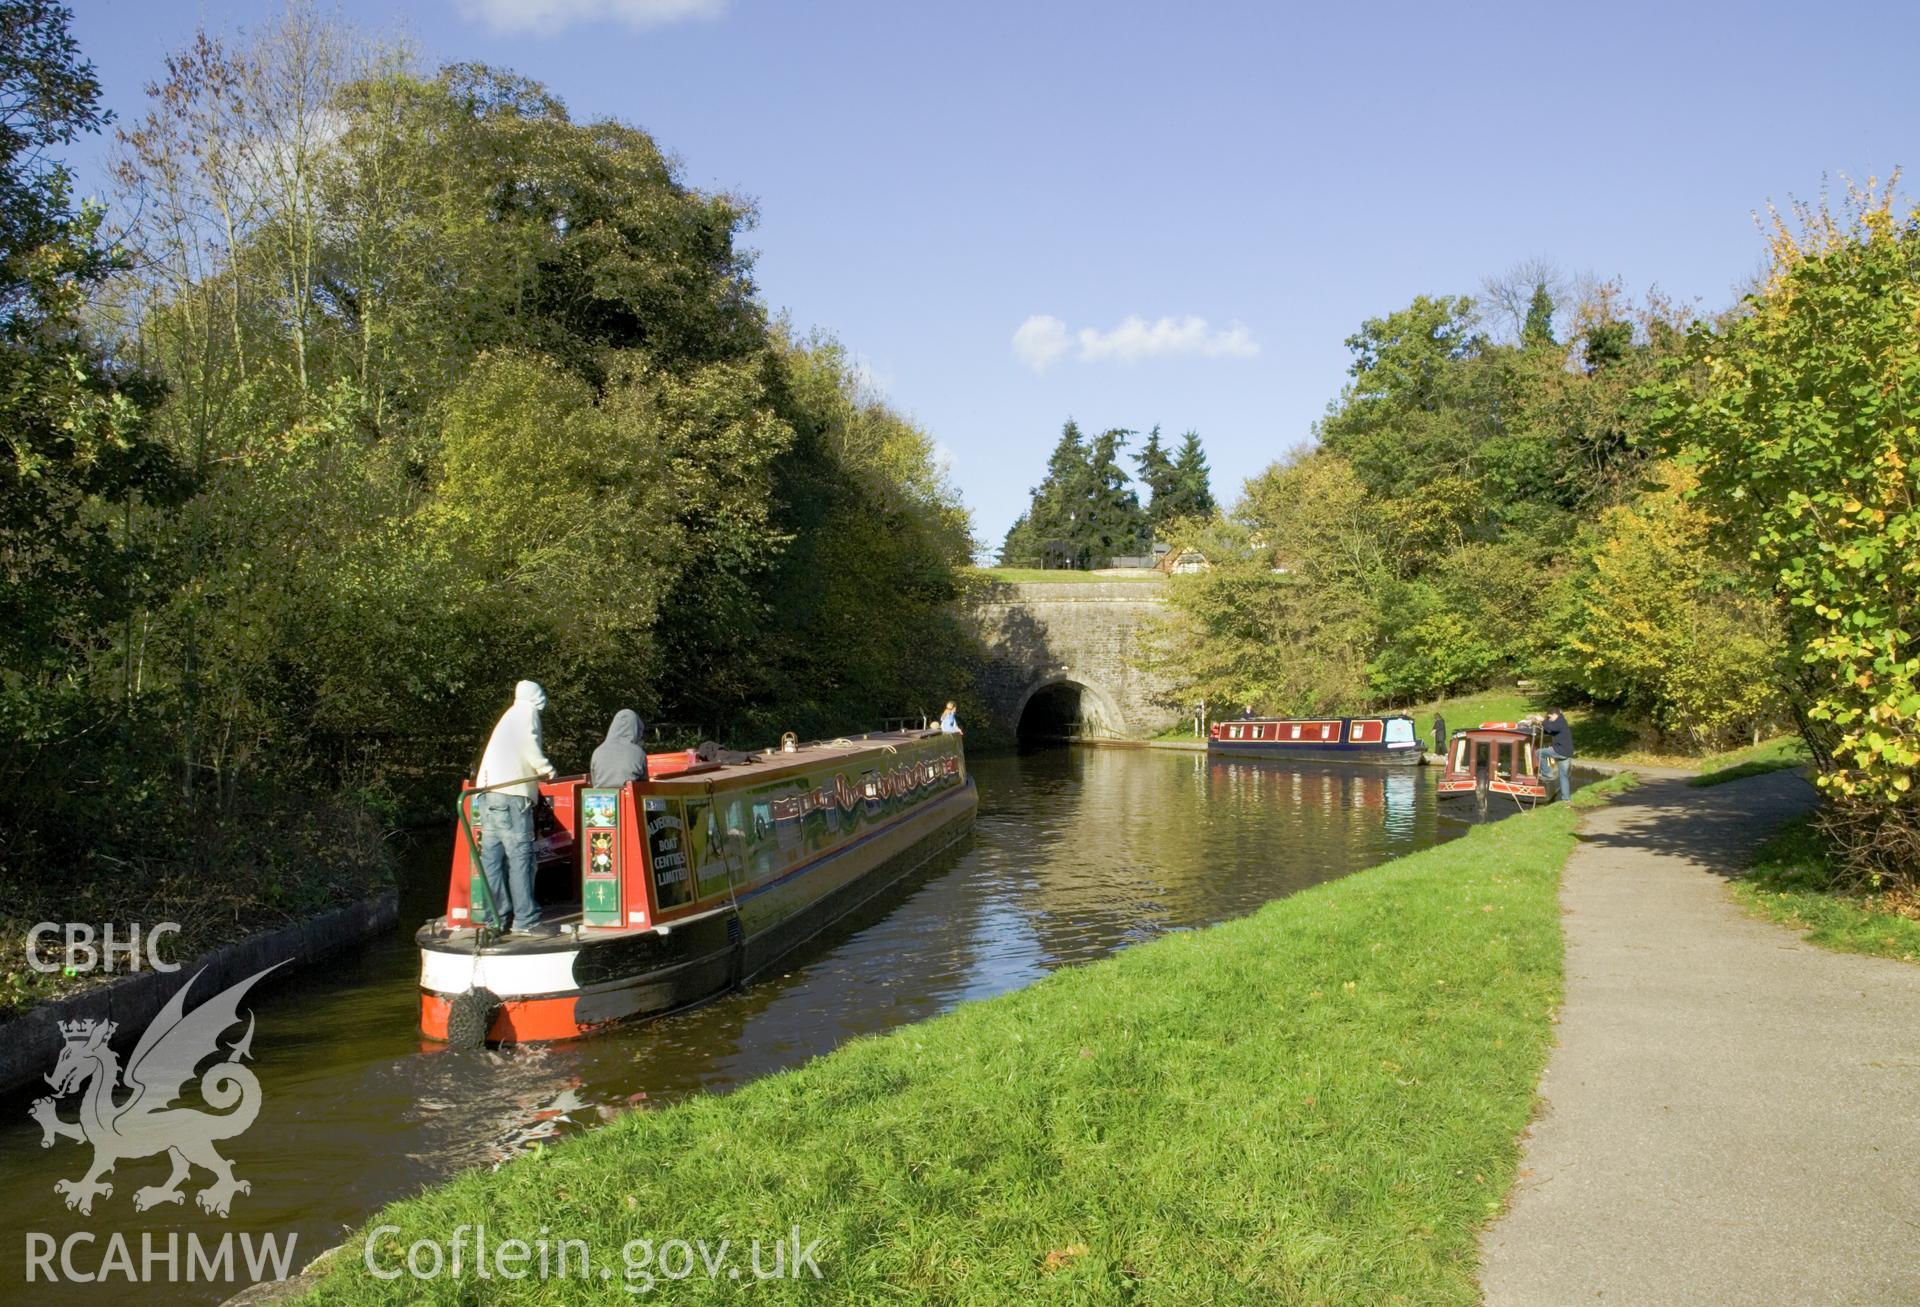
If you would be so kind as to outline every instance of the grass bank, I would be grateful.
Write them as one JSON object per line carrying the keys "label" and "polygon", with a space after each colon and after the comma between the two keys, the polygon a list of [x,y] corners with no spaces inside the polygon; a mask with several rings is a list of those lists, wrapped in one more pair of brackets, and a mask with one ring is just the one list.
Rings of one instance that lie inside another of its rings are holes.
{"label": "grass bank", "polygon": [[1808,819],[1802,819],[1762,846],[1748,872],[1732,884],[1736,898],[1755,913],[1801,932],[1808,941],[1838,950],[1920,963],[1920,897],[1910,893],[1858,894],[1836,889],[1827,845]]}
{"label": "grass bank", "polygon": [[[1558,806],[1475,830],[1463,839],[1299,894],[1237,921],[1162,939],[837,1052],[729,1093],[635,1115],[487,1174],[473,1173],[381,1212],[367,1227],[398,1226],[371,1248],[377,1266],[400,1266],[413,1239],[448,1240],[457,1226],[583,1240],[621,1276],[618,1250],[634,1239],[747,1239],[799,1229],[820,1247],[821,1280],[732,1281],[699,1273],[671,1286],[672,1301],[839,1302],[1477,1302],[1474,1229],[1497,1210],[1510,1184],[1562,987],[1557,887],[1578,814]],[[473,1302],[473,1281],[372,1278],[362,1230],[308,1300],[318,1304]],[[607,1302],[605,1283],[491,1280],[488,1303]]]}
{"label": "grass bank", "polygon": [[[1715,784],[1763,772],[1804,765],[1812,760],[1798,735],[1777,736],[1750,747],[1704,755],[1672,752],[1670,741],[1663,745],[1644,725],[1638,725],[1604,708],[1588,705],[1567,707],[1567,717],[1574,730],[1577,750],[1582,757],[1631,765],[1649,765],[1697,770],[1703,774],[1698,784]],[[1454,731],[1485,721],[1511,721],[1548,708],[1545,697],[1515,686],[1504,686],[1398,709],[1413,716],[1424,738],[1430,739],[1431,718],[1437,711]]]}
{"label": "grass bank", "polygon": [[1700,774],[1687,783],[1696,787],[1711,786],[1754,775],[1809,765],[1812,759],[1804,740],[1797,736],[1782,736],[1749,748],[1710,756],[1699,760]]}
{"label": "grass bank", "polygon": [[[113,969],[47,971],[34,966],[29,933],[41,922],[85,924],[99,941],[110,923],[122,943],[135,922],[147,933],[164,922],[179,928],[160,935],[156,949],[161,961],[184,964],[231,943],[363,900],[393,886],[393,857],[382,823],[362,805],[318,796],[262,810],[257,816],[196,824],[187,837],[172,845],[156,838],[152,852],[118,857],[96,850],[77,866],[9,883],[0,911],[0,1024],[23,1014],[36,1003],[106,983],[132,966],[124,957],[116,958]],[[34,952],[42,963],[60,961],[65,943],[58,931],[41,937]]]}

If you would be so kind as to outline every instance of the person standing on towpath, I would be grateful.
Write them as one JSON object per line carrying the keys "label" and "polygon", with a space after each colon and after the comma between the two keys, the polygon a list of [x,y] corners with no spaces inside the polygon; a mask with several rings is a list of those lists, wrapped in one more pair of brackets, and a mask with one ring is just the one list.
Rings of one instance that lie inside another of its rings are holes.
{"label": "person standing on towpath", "polygon": [[1543,768],[1550,760],[1557,775],[1560,801],[1568,801],[1571,796],[1570,763],[1574,753],[1573,734],[1569,723],[1560,707],[1552,707],[1541,722],[1546,738],[1546,747],[1539,753]]}

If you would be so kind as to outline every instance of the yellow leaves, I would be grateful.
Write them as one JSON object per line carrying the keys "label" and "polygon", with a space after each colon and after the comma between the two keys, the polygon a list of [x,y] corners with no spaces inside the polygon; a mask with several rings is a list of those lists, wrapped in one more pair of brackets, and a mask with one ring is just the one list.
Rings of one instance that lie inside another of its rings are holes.
{"label": "yellow leaves", "polygon": [[1059,1249],[1050,1250],[1045,1257],[1044,1269],[1049,1273],[1068,1267],[1075,1261],[1087,1255],[1090,1250],[1085,1243],[1076,1242]]}

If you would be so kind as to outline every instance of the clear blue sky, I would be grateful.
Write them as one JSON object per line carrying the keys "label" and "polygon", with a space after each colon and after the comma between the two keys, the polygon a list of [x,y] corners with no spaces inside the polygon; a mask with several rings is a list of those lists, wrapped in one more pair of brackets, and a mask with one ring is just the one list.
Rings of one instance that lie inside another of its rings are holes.
{"label": "clear blue sky", "polygon": [[[1751,215],[1768,201],[1817,195],[1825,173],[1865,176],[1920,162],[1920,5],[1829,3],[1513,5],[1197,3],[1189,5],[978,0],[939,6],[884,0],[416,0],[402,22],[428,64],[469,59],[511,67],[556,89],[577,117],[614,116],[645,127],[682,160],[687,181],[751,195],[760,206],[758,279],[768,306],[838,335],[945,449],[983,537],[996,543],[1037,481],[1060,422],[1202,432],[1222,495],[1303,439],[1343,383],[1348,333],[1420,293],[1463,293],[1528,255],[1718,308],[1763,254]],[[228,0],[76,0],[76,32],[123,119],[141,111],[141,87],[198,24],[228,30],[271,7]],[[348,0],[341,13],[377,31],[394,29],[391,6]],[[82,181],[98,187],[100,144],[77,151]]]}

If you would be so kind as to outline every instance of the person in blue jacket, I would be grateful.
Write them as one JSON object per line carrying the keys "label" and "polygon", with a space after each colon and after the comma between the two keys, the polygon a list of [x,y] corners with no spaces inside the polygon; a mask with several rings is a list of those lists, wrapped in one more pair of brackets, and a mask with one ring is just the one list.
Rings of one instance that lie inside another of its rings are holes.
{"label": "person in blue jacket", "polygon": [[1539,756],[1543,779],[1557,775],[1560,800],[1569,800],[1571,793],[1570,764],[1574,754],[1573,731],[1560,707],[1553,707],[1541,721],[1545,742]]}

